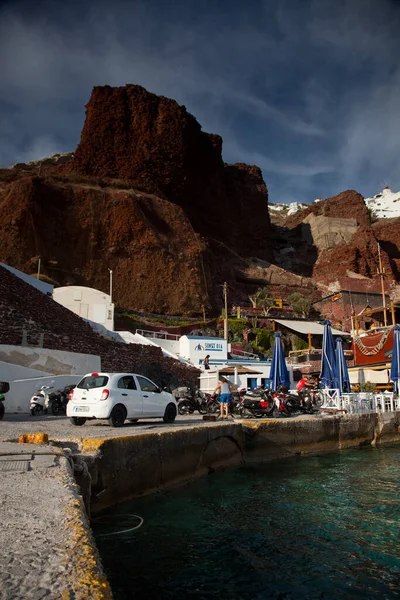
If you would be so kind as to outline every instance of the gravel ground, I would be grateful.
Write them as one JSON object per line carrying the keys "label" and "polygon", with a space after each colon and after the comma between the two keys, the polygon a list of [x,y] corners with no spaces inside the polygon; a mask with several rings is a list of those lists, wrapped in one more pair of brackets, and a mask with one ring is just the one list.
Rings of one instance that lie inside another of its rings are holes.
{"label": "gravel ground", "polygon": [[[90,533],[81,510],[81,503],[78,497],[77,487],[72,478],[65,458],[60,456],[43,456],[32,454],[28,471],[0,471],[0,498],[1,516],[0,539],[0,600],[69,600],[81,598],[105,598],[110,596],[97,594],[99,589],[107,589]],[[11,454],[12,448],[4,449],[4,443],[1,451],[10,453],[1,460],[15,461],[22,457]],[[21,452],[21,445],[9,444],[16,448],[16,453]],[[84,544],[85,556],[80,556],[80,549]],[[45,452],[51,452],[51,448],[46,447]],[[85,587],[84,578],[89,575]]]}

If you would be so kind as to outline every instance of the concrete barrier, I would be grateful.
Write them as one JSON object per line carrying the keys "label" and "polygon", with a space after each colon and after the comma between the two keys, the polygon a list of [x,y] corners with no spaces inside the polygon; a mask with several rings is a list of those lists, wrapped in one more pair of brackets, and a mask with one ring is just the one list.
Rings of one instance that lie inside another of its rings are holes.
{"label": "concrete barrier", "polygon": [[76,478],[92,514],[97,514],[118,503],[132,498],[164,490],[193,480],[217,469],[252,461],[270,461],[297,455],[326,452],[396,441],[400,441],[400,413],[392,413],[391,417],[374,414],[333,416],[307,419],[245,421],[240,423],[212,424],[206,427],[168,430],[161,432],[122,437],[81,439],[79,443],[82,454],[76,457]]}

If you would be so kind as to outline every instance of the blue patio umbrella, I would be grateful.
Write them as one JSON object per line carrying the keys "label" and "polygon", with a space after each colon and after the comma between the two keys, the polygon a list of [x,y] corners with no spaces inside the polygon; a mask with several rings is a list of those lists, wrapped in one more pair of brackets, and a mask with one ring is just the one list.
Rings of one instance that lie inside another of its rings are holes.
{"label": "blue patio umbrella", "polygon": [[349,374],[343,348],[342,340],[339,336],[336,340],[336,363],[337,375],[338,387],[341,393],[348,393],[351,391]]}
{"label": "blue patio umbrella", "polygon": [[400,361],[400,328],[398,324],[393,327],[393,345],[391,367],[390,374],[390,378],[394,383],[394,388],[395,392],[399,393]]}
{"label": "blue patio umbrella", "polygon": [[320,387],[323,388],[334,389],[338,388],[335,346],[334,340],[331,329],[331,324],[329,320],[324,320],[324,327],[322,347],[322,355],[320,379]]}
{"label": "blue patio umbrella", "polygon": [[281,339],[281,335],[278,331],[274,335],[274,342],[271,366],[270,373],[270,377],[269,377],[272,381],[272,389],[276,390],[280,385],[285,385],[290,387],[290,380],[285,360],[284,355]]}

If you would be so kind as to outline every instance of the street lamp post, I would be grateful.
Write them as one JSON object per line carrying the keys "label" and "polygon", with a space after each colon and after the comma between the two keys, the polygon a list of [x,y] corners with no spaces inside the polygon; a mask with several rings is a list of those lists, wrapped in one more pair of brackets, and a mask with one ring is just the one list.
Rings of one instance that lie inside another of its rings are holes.
{"label": "street lamp post", "polygon": [[112,304],[112,292],[113,278],[112,280],[113,271],[111,269],[107,269],[109,270],[110,278],[110,304]]}

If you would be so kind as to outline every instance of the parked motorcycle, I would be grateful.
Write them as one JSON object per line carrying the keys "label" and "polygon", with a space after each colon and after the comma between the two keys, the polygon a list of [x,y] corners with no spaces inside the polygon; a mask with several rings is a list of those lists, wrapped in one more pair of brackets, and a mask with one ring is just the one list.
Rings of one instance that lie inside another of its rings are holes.
{"label": "parked motorcycle", "polygon": [[51,406],[51,400],[49,390],[53,388],[53,386],[41,386],[32,396],[30,400],[30,411],[32,416],[37,416],[43,414],[47,414],[50,406]]}
{"label": "parked motorcycle", "polygon": [[284,417],[288,417],[292,415],[297,412],[301,412],[300,397],[296,394],[289,393],[288,387],[282,385],[274,392],[271,393],[275,401],[275,405],[278,410],[280,415]]}
{"label": "parked motorcycle", "polygon": [[247,416],[251,416],[258,418],[273,417],[275,410],[275,402],[273,396],[269,390],[264,390],[264,388],[258,388],[253,390],[247,390],[241,400],[239,407],[238,406],[239,413],[242,417]]}
{"label": "parked motorcycle", "polygon": [[322,394],[317,390],[308,389],[300,393],[294,392],[289,393],[287,386],[280,386],[274,395],[276,401],[276,405],[281,415],[287,417],[299,412],[306,414],[312,414],[317,411],[322,406],[323,402]]}
{"label": "parked motorcycle", "polygon": [[178,405],[178,413],[181,415],[193,414],[196,409],[200,414],[205,414],[208,412],[207,399],[206,395],[202,392],[198,390],[193,394],[189,387],[180,387],[172,391],[173,395],[176,397]]}
{"label": "parked motorcycle", "polygon": [[75,388],[75,384],[70,385],[66,386],[61,390],[57,390],[56,392],[49,394],[50,401],[50,405],[51,413],[56,416],[66,414],[66,409],[69,399],[69,394],[71,390]]}
{"label": "parked motorcycle", "polygon": [[0,382],[0,420],[3,419],[5,413],[4,404],[5,398],[5,394],[10,390],[10,386],[8,382]]}

